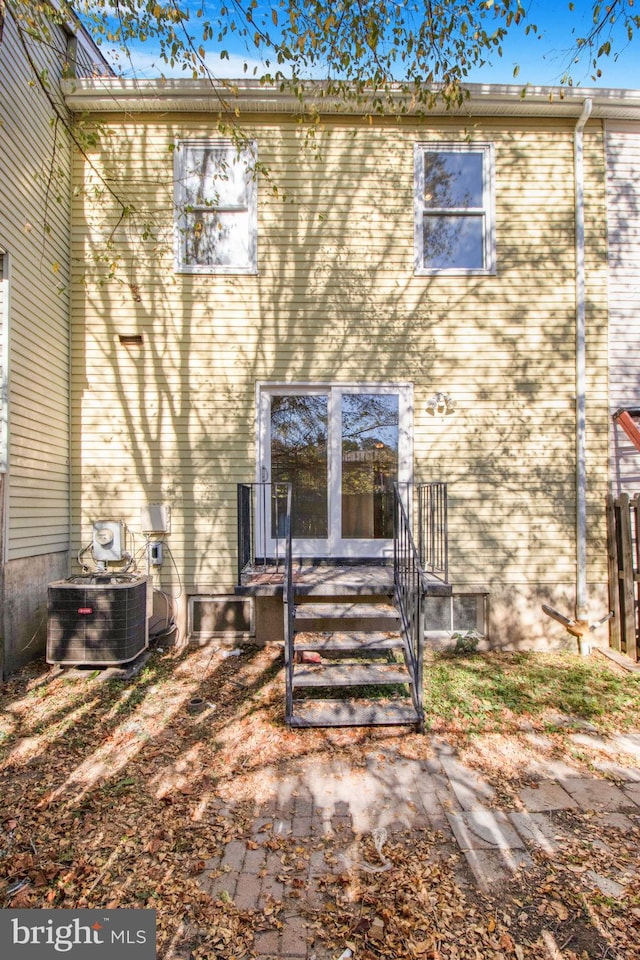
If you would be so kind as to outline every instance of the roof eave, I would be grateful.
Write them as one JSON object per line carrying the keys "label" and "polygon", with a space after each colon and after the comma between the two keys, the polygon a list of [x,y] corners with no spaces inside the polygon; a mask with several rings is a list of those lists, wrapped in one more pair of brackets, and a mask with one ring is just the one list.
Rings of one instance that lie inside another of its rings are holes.
{"label": "roof eave", "polygon": [[[304,102],[287,90],[253,81],[217,81],[177,79],[131,80],[107,77],[67,80],[63,87],[68,107],[74,112],[127,113],[172,112],[303,114],[308,113],[357,115],[375,112],[372,96],[363,96],[356,100],[345,102],[334,96],[326,96],[321,82],[306,87]],[[587,98],[593,101],[592,117],[603,119],[640,119],[640,90],[521,86],[515,85],[471,84],[466,87],[468,96],[460,107],[448,107],[439,100],[432,109],[413,102],[411,96],[398,86],[392,94],[400,112],[410,115],[467,116],[578,117]]]}

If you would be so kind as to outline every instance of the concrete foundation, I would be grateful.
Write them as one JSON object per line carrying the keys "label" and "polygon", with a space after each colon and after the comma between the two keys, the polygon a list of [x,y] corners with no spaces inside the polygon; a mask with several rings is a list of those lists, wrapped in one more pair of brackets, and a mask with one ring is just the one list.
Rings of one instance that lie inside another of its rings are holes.
{"label": "concrete foundation", "polygon": [[[492,587],[489,599],[489,625],[488,636],[490,649],[546,651],[565,649],[578,653],[578,643],[561,624],[549,617],[542,609],[542,604],[548,605],[571,619],[575,613],[575,584],[507,584]],[[607,583],[593,583],[588,585],[589,611],[589,621],[597,621],[609,611],[608,588]],[[594,643],[608,643],[608,626],[605,624],[591,635]]]}
{"label": "concrete foundation", "polygon": [[46,646],[47,620],[47,588],[49,583],[70,576],[70,555],[65,551],[36,557],[10,561],[2,566],[2,590],[0,620],[0,646],[2,650],[2,679],[6,678],[24,664],[43,654]]}
{"label": "concrete foundation", "polygon": [[[570,618],[574,614],[575,592],[572,584],[545,585],[507,584],[493,587],[486,598],[486,607],[482,592],[477,593],[477,602],[482,604],[486,617],[484,628],[485,635],[479,649],[517,650],[542,652],[566,649],[578,653],[578,643],[562,626],[543,612],[542,604],[548,604]],[[283,606],[281,597],[256,596],[255,601],[255,640],[260,644],[283,642]],[[608,589],[606,583],[589,584],[590,619],[595,622],[608,612]],[[608,641],[608,627],[605,623],[591,637],[594,644],[606,645]],[[464,587],[464,593],[474,598],[474,587],[470,585]],[[448,649],[450,645],[442,631],[442,649]]]}
{"label": "concrete foundation", "polygon": [[255,607],[255,641],[259,644],[267,644],[275,642],[284,642],[284,617],[283,602],[281,597],[263,597],[257,596],[254,601]]}

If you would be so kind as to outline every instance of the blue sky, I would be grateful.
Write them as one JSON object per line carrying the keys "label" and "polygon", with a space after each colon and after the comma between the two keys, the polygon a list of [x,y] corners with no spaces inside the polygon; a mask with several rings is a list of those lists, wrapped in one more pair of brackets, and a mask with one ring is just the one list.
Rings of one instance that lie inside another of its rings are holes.
{"label": "blue sky", "polygon": [[[539,37],[525,36],[524,29],[513,29],[505,45],[503,58],[494,60],[493,64],[472,77],[479,82],[549,84],[559,83],[570,62],[571,49],[576,37],[587,35],[591,22],[591,3],[586,0],[574,0],[574,11],[569,11],[569,0],[525,0],[524,4],[529,21],[536,24],[540,33]],[[593,80],[589,60],[570,66],[574,82],[584,86],[640,88],[640,32],[630,44],[622,29],[614,29],[612,39],[618,51],[600,60],[603,77]],[[512,79],[515,63],[521,68],[517,79]]]}
{"label": "blue sky", "polygon": [[[512,28],[504,46],[503,57],[494,56],[492,64],[474,72],[468,79],[472,82],[502,84],[507,83],[542,85],[558,84],[570,65],[570,54],[576,38],[589,32],[591,4],[588,0],[575,0],[573,12],[569,8],[569,0],[523,0],[528,13],[528,21],[537,24],[539,35],[525,35],[524,25]],[[623,87],[640,90],[640,32],[630,43],[621,29],[613,33],[614,53],[601,59],[602,78],[593,80],[588,57],[569,68],[575,85],[590,87]],[[208,45],[207,62],[213,74],[220,77],[251,77],[254,64],[261,71],[262,67],[255,59],[255,50],[248,53],[239,46],[234,47],[227,42],[231,60],[220,61],[212,44]],[[153,77],[170,74],[149,44],[140,46],[133,52],[134,70],[121,57],[117,62],[117,68],[125,76]],[[245,74],[243,65],[247,58],[251,67]],[[517,63],[519,70],[518,76],[514,79],[514,69]]]}

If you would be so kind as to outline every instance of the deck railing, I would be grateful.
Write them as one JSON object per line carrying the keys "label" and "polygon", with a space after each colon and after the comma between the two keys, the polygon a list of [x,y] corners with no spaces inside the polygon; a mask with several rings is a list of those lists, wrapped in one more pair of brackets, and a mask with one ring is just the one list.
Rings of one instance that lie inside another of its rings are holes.
{"label": "deck railing", "polygon": [[424,719],[423,696],[423,647],[424,643],[423,600],[425,589],[425,579],[417,548],[412,534],[407,512],[397,485],[394,488],[394,582],[395,600],[401,616],[401,627],[407,655],[408,667],[413,679],[411,687],[414,705],[421,727]]}
{"label": "deck railing", "polygon": [[[448,582],[448,552],[447,485],[441,482],[417,484],[414,489],[409,485],[394,485],[394,587],[396,604],[399,610],[410,672],[413,677],[412,694],[421,727],[424,719],[423,683],[424,639],[424,602],[428,577]],[[417,544],[413,534],[407,506],[412,490],[417,504]]]}
{"label": "deck railing", "polygon": [[295,600],[293,586],[292,563],[292,489],[291,484],[287,484],[286,511],[284,525],[285,550],[284,555],[283,588],[284,622],[284,655],[286,679],[286,723],[293,717],[293,681],[294,659],[294,628]]}
{"label": "deck railing", "polygon": [[425,571],[446,582],[448,581],[448,529],[447,484],[443,482],[420,483],[416,487],[416,494],[418,514],[418,552],[421,564]]}
{"label": "deck railing", "polygon": [[273,565],[277,568],[284,562],[287,547],[287,535],[290,539],[291,484],[282,482],[274,483],[269,482],[261,483],[238,483],[237,497],[238,521],[237,525],[238,541],[238,583],[241,583],[242,572],[251,567]]}

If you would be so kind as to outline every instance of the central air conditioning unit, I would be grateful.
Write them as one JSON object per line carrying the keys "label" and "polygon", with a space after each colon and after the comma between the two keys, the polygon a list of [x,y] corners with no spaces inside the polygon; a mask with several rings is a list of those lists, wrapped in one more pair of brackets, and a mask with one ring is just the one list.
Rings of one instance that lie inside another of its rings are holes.
{"label": "central air conditioning unit", "polygon": [[127,663],[137,658],[148,646],[148,627],[147,604],[148,578],[135,575],[99,573],[72,577],[48,584],[48,624],[46,658],[48,663],[64,665],[94,665],[107,666]]}

